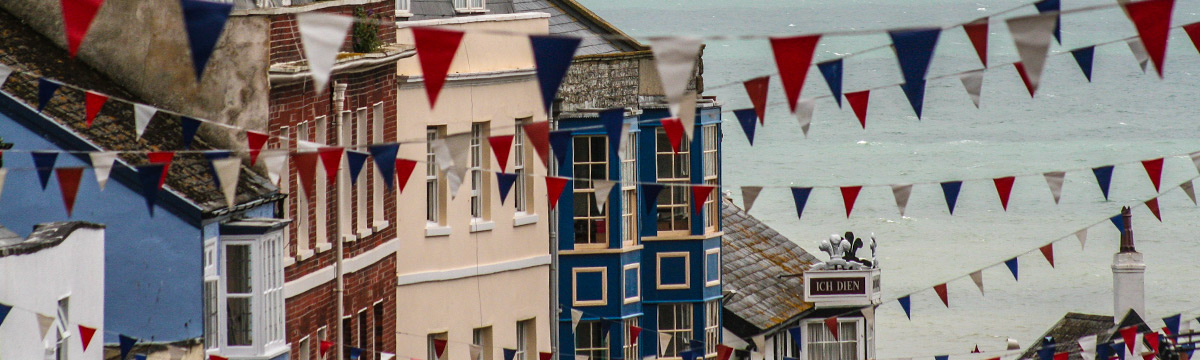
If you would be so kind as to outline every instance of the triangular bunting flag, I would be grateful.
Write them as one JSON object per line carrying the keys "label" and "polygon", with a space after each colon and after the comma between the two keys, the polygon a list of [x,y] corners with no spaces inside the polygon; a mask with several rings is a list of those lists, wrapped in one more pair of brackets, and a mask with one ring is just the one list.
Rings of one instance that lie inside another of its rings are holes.
{"label": "triangular bunting flag", "polygon": [[997,178],[993,179],[993,180],[999,196],[1003,208],[1006,212],[1009,198],[1015,179],[1012,175],[1008,177]]}
{"label": "triangular bunting flag", "polygon": [[1157,220],[1162,221],[1160,210],[1157,198],[1153,198],[1144,202],[1149,210],[1150,210]]}
{"label": "triangular bunting flag", "polygon": [[322,147],[316,152],[319,154],[326,176],[327,181],[331,184],[335,184],[344,149],[340,147]]}
{"label": "triangular bunting flag", "polygon": [[1167,335],[1178,335],[1180,330],[1181,314],[1177,314],[1162,318],[1165,326],[1168,332]]}
{"label": "triangular bunting flag", "polygon": [[960,75],[960,80],[968,94],[974,105],[978,108],[980,107],[980,97],[982,86],[984,71],[982,70],[976,70],[967,72]]}
{"label": "triangular bunting flag", "polygon": [[119,346],[120,354],[118,358],[120,360],[124,360],[137,342],[138,339],[127,336],[123,334],[119,334]]}
{"label": "triangular bunting flag", "polygon": [[705,185],[691,185],[692,190],[693,200],[694,209],[697,214],[701,213],[706,200],[708,198],[715,188],[715,186]]}
{"label": "triangular bunting flag", "polygon": [[816,65],[829,86],[832,95],[840,109],[842,106],[842,89],[843,67],[843,59],[839,58],[838,59],[819,63]]}
{"label": "triangular bunting flag", "polygon": [[4,64],[0,64],[0,86],[2,86],[6,81],[8,77],[12,74],[13,70],[12,68]]}
{"label": "triangular bunting flag", "polygon": [[181,127],[182,143],[184,149],[190,149],[192,143],[201,125],[200,120],[185,116],[180,116]]}
{"label": "triangular bunting flag", "polygon": [[268,173],[269,178],[272,184],[278,185],[285,165],[286,165],[288,157],[288,152],[285,150],[273,150],[269,151],[263,152],[262,158]]}
{"label": "triangular bunting flag", "polygon": [[764,76],[752,79],[743,82],[744,87],[752,104],[761,125],[765,120],[765,114],[769,85],[769,76]]}
{"label": "triangular bunting flag", "polygon": [[[349,357],[351,360],[355,360],[360,359],[364,351],[364,349],[352,347],[348,348],[349,353]],[[479,357],[475,357],[476,360]]]}
{"label": "triangular bunting flag", "polygon": [[56,175],[58,180],[62,198],[68,217],[72,217],[73,208],[75,201],[83,170],[83,167],[74,167],[70,168],[59,168],[55,170]]}
{"label": "triangular bunting flag", "polygon": [[849,102],[854,113],[858,119],[863,129],[865,129],[865,122],[867,114],[870,90],[858,91],[860,92],[845,93],[844,96],[848,102]]}
{"label": "triangular bunting flag", "polygon": [[209,162],[209,169],[212,174],[215,183],[217,188],[221,190],[221,181],[220,177],[212,163],[215,160],[228,158],[232,156],[232,152],[228,151],[219,150],[215,151],[205,151],[201,153]]}
{"label": "triangular bunting flag", "polygon": [[214,50],[233,7],[233,3],[225,3],[195,0],[180,0],[182,10],[185,29],[187,33],[192,55],[193,64],[197,81],[201,79],[203,72],[210,57]]}
{"label": "triangular bunting flag", "polygon": [[946,283],[942,283],[934,286],[934,289],[937,294],[946,307],[948,308],[948,291]]}
{"label": "triangular bunting flag", "polygon": [[718,356],[717,355],[717,360],[729,360],[734,350],[734,349],[728,346],[721,344],[717,344],[716,348]]}
{"label": "triangular bunting flag", "polygon": [[154,152],[150,152],[146,154],[149,163],[156,164],[163,164],[162,175],[158,184],[160,190],[164,184],[175,154],[173,151],[156,151]]}
{"label": "triangular bunting flag", "polygon": [[689,91],[685,93],[679,106],[678,114],[674,116],[676,118],[680,120],[688,139],[692,139],[694,134],[696,117],[695,110],[697,98],[697,95],[695,91]]}
{"label": "triangular bunting flag", "polygon": [[[697,358],[697,354],[695,351],[691,350],[686,350],[688,351],[683,351],[679,354],[682,359],[683,360],[694,360]],[[577,359],[580,360],[589,360],[587,359]]]}
{"label": "triangular bunting flag", "polygon": [[807,138],[815,106],[815,101],[811,99],[801,99],[796,106],[795,115],[805,137]]}
{"label": "triangular bunting flag", "polygon": [[546,112],[548,115],[562,81],[567,72],[582,38],[576,37],[540,35],[530,35],[531,46],[536,68],[538,82]]}
{"label": "triangular bunting flag", "polygon": [[680,150],[685,131],[679,119],[669,118],[660,120],[662,126],[667,137],[674,154],[678,154],[679,150]]}
{"label": "triangular bunting flag", "polygon": [[1119,332],[1129,353],[1133,353],[1136,342],[1136,337],[1138,333],[1138,326],[1128,326],[1130,327],[1121,328]]}
{"label": "triangular bunting flag", "polygon": [[540,122],[533,122],[522,125],[522,129],[528,141],[534,148],[539,157],[542,161],[544,166],[549,167],[549,121],[542,121]]}
{"label": "triangular bunting flag", "polygon": [[[1054,13],[1055,19],[1055,25],[1053,31],[1054,38],[1061,45],[1062,42],[1061,37],[1061,16],[1059,13],[1061,9],[1060,0],[1042,0],[1034,4],[1039,13]],[[1045,360],[1051,360],[1049,359],[1042,359]]]}
{"label": "triangular bunting flag", "polygon": [[1087,237],[1087,230],[1086,228],[1078,231],[1074,233],[1077,239],[1080,243],[1082,249],[1084,248],[1086,243]]}
{"label": "triangular bunting flag", "polygon": [[1146,0],[1144,1],[1130,2],[1124,4],[1125,9],[1134,24],[1140,38],[1160,77],[1163,78],[1163,66],[1169,35],[1171,19],[1175,0]]}
{"label": "triangular bunting flag", "polygon": [[949,360],[949,355],[937,355],[933,357],[935,357],[935,360]]}
{"label": "triangular bunting flag", "polygon": [[434,342],[435,358],[437,358],[432,360],[442,359],[445,354],[445,352],[447,345],[447,340],[443,339],[434,339],[433,342]]}
{"label": "triangular bunting flag", "polygon": [[941,187],[943,191],[946,203],[949,209],[950,214],[952,215],[955,207],[957,198],[963,181],[949,181],[947,182],[942,182]]}
{"label": "triangular bunting flag", "polygon": [[788,332],[794,344],[798,349],[802,349],[803,344],[802,329],[804,328],[798,327],[788,328]]}
{"label": "triangular bunting flag", "polygon": [[[87,127],[91,127],[95,117],[96,117],[108,99],[108,96],[91,91],[85,91],[85,120]],[[1,81],[0,85],[2,85]]]}
{"label": "triangular bunting flag", "polygon": [[1080,354],[1084,360],[1089,360],[1096,359],[1097,345],[1097,335],[1090,335],[1088,336],[1080,337],[1077,341],[1080,347]]}
{"label": "triangular bunting flag", "polygon": [[908,200],[911,194],[912,186],[911,184],[907,185],[893,185],[891,186],[896,203],[901,216],[904,217],[905,212]]}
{"label": "triangular bunting flag", "polygon": [[61,0],[63,19],[64,31],[66,35],[69,55],[73,58],[77,53],[79,48],[104,0]]}
{"label": "triangular bunting flag", "polygon": [[[661,81],[663,92],[669,105],[675,109],[679,109],[688,86],[693,78],[696,64],[702,44],[702,39],[697,37],[674,36],[649,38],[650,45]],[[677,111],[670,114],[675,117],[679,117],[680,115]]]}
{"label": "triangular bunting flag", "polygon": [[[44,339],[55,320],[55,318],[51,316],[45,315],[41,313],[36,314],[40,332],[40,339]],[[0,315],[0,324],[3,320],[3,315]]]}
{"label": "triangular bunting flag", "polygon": [[474,344],[468,344],[469,352],[471,360],[481,360],[482,350],[482,346]]}
{"label": "triangular bunting flag", "polygon": [[1192,201],[1194,205],[1197,204],[1197,200],[1192,181],[1188,180],[1180,184],[1179,186]]}
{"label": "triangular bunting flag", "polygon": [[859,193],[863,186],[845,186],[839,188],[842,195],[847,218],[849,218],[853,208],[854,204]]}
{"label": "triangular bunting flag", "polygon": [[666,349],[670,347],[671,342],[673,339],[671,333],[659,332],[658,337],[659,354],[666,355]]}
{"label": "triangular bunting flag", "polygon": [[1105,200],[1108,200],[1109,196],[1109,187],[1114,167],[1113,165],[1094,168],[1092,169],[1098,184],[1104,196]]}
{"label": "triangular bunting flag", "polygon": [[1157,193],[1160,191],[1160,185],[1162,169],[1164,158],[1157,158],[1159,159],[1146,160],[1141,162]]}
{"label": "triangular bunting flag", "polygon": [[1200,151],[1192,153],[1189,156],[1193,162],[1198,171],[1200,171]]}
{"label": "triangular bunting flag", "polygon": [[624,108],[613,108],[600,111],[598,114],[600,121],[603,125],[611,149],[621,149],[623,140],[622,131],[624,123]]}
{"label": "triangular bunting flag", "polygon": [[1019,281],[1018,270],[1018,258],[1015,257],[1005,261],[1005,264],[1008,268],[1014,277],[1014,281]]}
{"label": "triangular bunting flag", "polygon": [[1048,172],[1043,174],[1051,192],[1056,204],[1059,204],[1066,172]]}
{"label": "triangular bunting flag", "polygon": [[78,325],[79,334],[83,350],[85,353],[89,346],[92,339],[97,329],[82,325]]}
{"label": "triangular bunting flag", "polygon": [[509,193],[518,176],[517,174],[501,173],[496,173],[498,187],[501,203],[502,206],[506,200]]}
{"label": "triangular bunting flag", "polygon": [[230,157],[228,158],[212,160],[212,165],[216,172],[217,178],[228,207],[232,208],[236,203],[236,191],[241,168],[241,157]]}
{"label": "triangular bunting flag", "polygon": [[1092,76],[1092,69],[1095,46],[1089,46],[1087,47],[1071,50],[1071,54],[1089,82],[1091,82]]}
{"label": "triangular bunting flag", "polygon": [[37,108],[38,112],[42,112],[58,89],[61,88],[62,84],[45,78],[38,78],[38,106]]}
{"label": "triangular bunting flag", "polygon": [[974,283],[976,284],[980,291],[981,295],[985,295],[983,283],[983,277],[982,270],[978,270],[971,273],[970,276]]}
{"label": "triangular bunting flag", "polygon": [[748,139],[749,144],[753,146],[754,137],[756,124],[755,119],[755,109],[739,109],[732,111],[737,118]]}
{"label": "triangular bunting flag", "polygon": [[1114,225],[1117,229],[1118,230],[1119,234],[1123,234],[1125,230],[1124,222],[1122,218],[1122,215],[1118,214],[1110,218],[1110,222],[1114,224]]}
{"label": "triangular bunting flag", "polygon": [[743,204],[744,211],[749,212],[754,202],[764,187],[758,186],[743,186],[741,188]]}
{"label": "triangular bunting flag", "polygon": [[552,360],[553,358],[553,354],[549,352],[539,352],[539,360]]}
{"label": "triangular bunting flag", "polygon": [[1039,248],[1040,251],[1051,266],[1055,267],[1054,261],[1053,244],[1054,243],[1050,243]]}
{"label": "triangular bunting flag", "polygon": [[389,191],[392,190],[395,181],[396,161],[396,157],[399,146],[398,142],[397,143],[387,144],[372,145],[368,146],[368,151],[375,164],[377,169]]}
{"label": "triangular bunting flag", "polygon": [[1058,352],[1053,355],[1053,360],[1068,360],[1071,353],[1069,352]]}
{"label": "triangular bunting flag", "polygon": [[346,157],[351,183],[352,185],[356,183],[359,176],[365,165],[368,154],[363,152],[351,150],[346,150]]}
{"label": "triangular bunting flag", "polygon": [[140,138],[144,133],[148,125],[154,116],[158,111],[158,109],[149,105],[134,103],[135,123],[135,130],[138,138]]}
{"label": "triangular bunting flag", "polygon": [[593,190],[594,188],[593,196],[599,210],[604,211],[606,205],[612,190],[618,183],[613,181],[605,180],[593,180]]}
{"label": "triangular bunting flag", "polygon": [[514,137],[514,135],[500,135],[488,137],[489,144],[502,172],[506,171],[508,160]]}
{"label": "triangular bunting flag", "polygon": [[560,164],[566,164],[567,155],[571,142],[571,132],[564,130],[557,131],[551,131],[549,134],[549,140],[550,146],[559,165]]}
{"label": "triangular bunting flag", "polygon": [[561,195],[569,179],[556,177],[546,176],[545,180],[547,191],[550,210],[554,210]]}
{"label": "triangular bunting flag", "polygon": [[919,121],[921,119],[925,89],[925,80],[914,80],[900,85],[916,114]]}
{"label": "triangular bunting flag", "polygon": [[293,155],[292,159],[295,164],[296,171],[300,181],[306,199],[310,196],[315,196],[315,177],[317,164],[319,160],[319,155],[315,152],[298,152]]}
{"label": "triangular bunting flag", "polygon": [[43,191],[46,189],[50,176],[53,171],[55,163],[59,153],[58,152],[44,151],[33,151],[31,154]]}
{"label": "triangular bunting flag", "polygon": [[[296,21],[306,60],[314,82],[316,93],[320,96],[326,89],[332,69],[339,51],[354,20],[352,17],[330,13],[318,12],[304,12],[296,15]],[[421,56],[421,49],[418,45],[418,56]],[[427,87],[430,81],[426,79]],[[420,44],[419,37],[416,44]]]}
{"label": "triangular bunting flag", "polygon": [[988,67],[987,55],[988,45],[988,30],[989,18],[983,18],[963,25],[963,27],[977,54],[984,67]]}
{"label": "triangular bunting flag", "polygon": [[828,330],[832,335],[835,341],[838,341],[839,337],[838,330],[838,320],[836,316],[834,317],[826,318],[823,322]]}
{"label": "triangular bunting flag", "polygon": [[906,295],[897,299],[898,302],[904,311],[907,318],[911,320],[911,300],[910,295]]}
{"label": "triangular bunting flag", "polygon": [[797,103],[801,97],[801,93],[813,56],[814,51],[820,40],[820,35],[809,35],[805,36],[785,37],[774,37],[770,39],[774,57],[790,110],[795,114]]}
{"label": "triangular bunting flag", "polygon": [[395,162],[397,181],[399,189],[402,193],[416,165],[416,161],[404,159],[396,159]]}
{"label": "triangular bunting flag", "polygon": [[321,357],[324,358],[329,349],[334,345],[333,342],[327,341],[321,341],[320,344],[319,348],[319,352]]}
{"label": "triangular bunting flag", "polygon": [[903,77],[906,83],[924,82],[941,30],[940,28],[929,28],[927,29],[904,30],[888,31],[893,42],[893,46],[896,52]]}
{"label": "triangular bunting flag", "polygon": [[645,184],[641,185],[641,190],[642,191],[645,210],[648,213],[656,210],[657,206],[656,205],[659,195],[665,186],[656,184]]}
{"label": "triangular bunting flag", "polygon": [[506,360],[514,360],[516,355],[517,351],[516,349],[502,348],[503,354],[503,359]]}
{"label": "triangular bunting flag", "polygon": [[1031,94],[1036,91],[1043,71],[1046,57],[1049,47],[1051,34],[1057,25],[1058,12],[1013,18],[1006,21],[1016,46],[1022,64],[1028,79]]}
{"label": "triangular bunting flag", "polygon": [[8,170],[7,168],[0,168],[0,192],[2,192],[4,183],[5,181]]}
{"label": "triangular bunting flag", "polygon": [[263,149],[268,139],[268,134],[248,130],[246,133],[250,158],[252,166],[256,164],[259,154]]}
{"label": "triangular bunting flag", "polygon": [[141,186],[141,192],[145,199],[151,217],[153,217],[155,204],[158,192],[161,188],[161,183],[164,178],[164,173],[165,165],[161,164],[150,164],[137,167],[139,182]]}
{"label": "triangular bunting flag", "polygon": [[640,333],[641,333],[643,329],[639,327],[635,326],[630,326],[629,330],[630,342],[635,345],[637,344],[640,337]]}
{"label": "triangular bunting flag", "polygon": [[1,303],[0,304],[0,325],[2,325],[5,319],[11,311],[12,307],[12,306]]}
{"label": "triangular bunting flag", "polygon": [[792,187],[791,190],[793,196],[797,214],[798,218],[802,218],[802,214],[807,201],[812,189],[811,187],[804,188],[802,187]]}
{"label": "triangular bunting flag", "polygon": [[584,314],[582,311],[575,309],[571,309],[571,313],[572,333],[576,331],[579,324]]}
{"label": "triangular bunting flag", "polygon": [[1150,61],[1149,55],[1145,47],[1142,43],[1140,39],[1128,39],[1126,43],[1131,52],[1134,56],[1137,62],[1139,67],[1144,74]]}
{"label": "triangular bunting flag", "polygon": [[1032,99],[1036,92],[1036,87],[1029,76],[1029,75],[1025,68],[1024,64],[1020,62],[1013,63],[1013,64],[1027,90],[1030,94]]}
{"label": "triangular bunting flag", "polygon": [[223,356],[212,354],[210,354],[208,358],[208,360],[228,360],[228,358]]}

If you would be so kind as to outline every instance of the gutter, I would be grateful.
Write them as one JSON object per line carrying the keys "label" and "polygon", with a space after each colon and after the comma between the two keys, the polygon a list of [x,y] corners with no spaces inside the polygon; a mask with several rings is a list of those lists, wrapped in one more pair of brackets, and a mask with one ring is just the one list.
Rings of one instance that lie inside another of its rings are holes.
{"label": "gutter", "polygon": [[[407,49],[377,57],[365,57],[351,60],[335,64],[332,69],[331,73],[338,73],[347,70],[356,70],[344,72],[354,72],[370,70],[385,65],[394,64],[400,59],[414,56],[416,54],[414,49]],[[269,70],[269,81],[270,85],[283,84],[294,82],[303,81],[310,78],[312,75],[308,67],[306,66],[297,66],[296,71],[281,70]],[[274,67],[279,64],[271,66]]]}

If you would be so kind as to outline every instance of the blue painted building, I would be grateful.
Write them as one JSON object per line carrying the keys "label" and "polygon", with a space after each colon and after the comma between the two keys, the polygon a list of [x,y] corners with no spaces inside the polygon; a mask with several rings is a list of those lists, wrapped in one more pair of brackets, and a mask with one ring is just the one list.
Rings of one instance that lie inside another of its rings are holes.
{"label": "blue painted building", "polygon": [[[571,142],[565,162],[559,164],[557,175],[575,179],[566,189],[558,205],[558,255],[559,349],[561,356],[582,355],[592,359],[640,359],[651,355],[661,358],[714,358],[721,334],[721,220],[719,190],[711,193],[698,213],[694,207],[690,184],[720,185],[721,108],[710,100],[697,106],[694,135],[675,154],[659,120],[670,116],[665,109],[645,109],[623,115],[629,130],[623,147],[606,136],[597,113],[559,116],[558,131],[570,133]],[[595,200],[596,182],[584,178],[618,182],[608,195],[607,205],[601,209]],[[639,183],[678,184],[664,187],[655,201],[649,203]],[[572,329],[572,309],[583,313],[578,326]],[[630,335],[634,326],[643,329],[635,342]],[[660,344],[660,334],[667,334],[671,340]]]}

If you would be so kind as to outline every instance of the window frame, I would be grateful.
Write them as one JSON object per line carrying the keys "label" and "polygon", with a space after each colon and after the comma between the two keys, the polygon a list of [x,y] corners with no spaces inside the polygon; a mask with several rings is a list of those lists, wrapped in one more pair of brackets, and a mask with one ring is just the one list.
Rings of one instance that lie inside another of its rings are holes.
{"label": "window frame", "polygon": [[433,142],[443,137],[443,131],[444,127],[436,126],[429,126],[426,130],[426,136],[427,140],[426,147],[426,211],[427,215],[426,222],[427,228],[443,226],[445,219],[442,213],[446,196],[445,191],[445,184],[437,166],[437,156],[433,146]]}
{"label": "window frame", "polygon": [[484,13],[488,11],[486,7],[486,0],[454,0],[453,4],[456,12],[459,13]]}
{"label": "window frame", "polygon": [[[659,290],[684,290],[690,288],[690,252],[683,251],[679,252],[661,252],[656,254],[656,288]],[[683,258],[685,266],[684,269],[684,284],[664,284],[662,281],[662,260],[665,258]]]}
{"label": "window frame", "polygon": [[637,132],[628,132],[626,140],[626,145],[620,159],[620,186],[622,205],[621,211],[622,245],[628,247],[636,246],[639,242],[637,192],[637,170],[638,166],[637,159]]}
{"label": "window frame", "polygon": [[[605,336],[604,327],[606,321],[600,320],[589,320],[587,321],[581,321],[575,332],[575,355],[577,360],[582,355],[588,356],[590,360],[606,360],[610,357],[609,338]],[[581,346],[581,335],[587,335],[589,339],[587,347]],[[593,356],[597,353],[602,354],[601,356]]]}
{"label": "window frame", "polygon": [[641,359],[640,352],[640,341],[633,341],[631,327],[640,327],[640,316],[635,316],[622,320],[622,328],[624,333],[622,347],[624,358],[628,360],[637,360]]}
{"label": "window frame", "polygon": [[[572,187],[574,203],[572,227],[574,234],[574,248],[579,249],[604,249],[609,247],[611,232],[611,222],[609,218],[610,205],[600,209],[595,203],[595,183],[591,180],[609,180],[610,174],[609,143],[605,135],[578,135],[571,138],[573,156],[571,162],[574,178]],[[580,243],[580,233],[578,229],[580,221],[586,223],[586,234],[591,237]],[[577,171],[581,166],[589,169],[587,176],[583,176]],[[587,215],[579,216],[579,206],[587,206]],[[604,175],[597,177],[592,170],[597,168],[604,169]],[[580,151],[578,146],[581,141],[587,144],[587,151]],[[603,154],[603,159],[598,160],[592,157],[597,154]],[[600,153],[593,150],[598,145],[604,149]]]}
{"label": "window frame", "polygon": [[[640,295],[641,291],[641,278],[640,263],[631,263],[623,266],[622,273],[623,280],[622,283],[622,296],[624,304],[636,303],[641,299]],[[637,295],[631,296],[625,291],[628,289],[626,284],[631,281],[637,282]],[[636,275],[631,279],[627,274],[629,270],[636,270]]]}
{"label": "window frame", "polygon": [[702,154],[703,180],[706,185],[717,187],[719,189],[710,193],[703,206],[705,212],[704,217],[704,227],[706,232],[713,232],[717,231],[719,223],[719,210],[717,207],[717,196],[719,196],[720,161],[719,150],[719,129],[716,123],[702,126]]}
{"label": "window frame", "polygon": [[411,0],[395,0],[395,17],[402,17],[406,18],[414,15],[411,11]]}
{"label": "window frame", "polygon": [[[810,360],[812,356],[816,356],[816,354],[810,352],[816,346],[821,346],[833,343],[843,345],[853,342],[855,351],[857,356],[852,359],[840,359],[842,354],[839,354],[838,359],[819,359],[822,360],[866,360],[865,356],[864,339],[860,330],[865,323],[864,318],[858,317],[852,318],[838,318],[839,334],[839,339],[836,341],[820,341],[820,343],[813,342],[814,333],[809,329],[816,326],[823,335],[829,333],[824,323],[824,319],[812,319],[801,321],[803,345],[800,349],[800,359],[805,360]],[[847,336],[847,330],[843,325],[852,323],[855,327],[851,331],[853,334],[852,338]]]}
{"label": "window frame", "polygon": [[[688,348],[693,337],[694,308],[692,303],[666,303],[658,305],[658,320],[659,333],[664,333],[671,334],[671,340],[664,350],[661,358],[680,358],[679,352]],[[667,309],[671,309],[674,324],[669,328],[664,326],[663,316]],[[682,322],[686,325],[677,325]]]}
{"label": "window frame", "polygon": [[[691,201],[690,188],[691,184],[690,141],[681,141],[680,152],[676,153],[671,148],[664,129],[660,127],[655,127],[655,180],[664,186],[658,197],[656,204],[658,215],[655,221],[658,236],[685,236],[691,234]],[[660,172],[664,167],[659,161],[665,158],[673,162],[667,166],[673,173],[666,176]],[[665,218],[668,224],[666,229],[662,228]],[[677,220],[671,221],[677,215],[682,217]],[[664,219],[664,210],[668,214]],[[680,222],[682,227],[678,226],[676,222]]]}
{"label": "window frame", "polygon": [[514,187],[514,203],[515,211],[519,214],[528,214],[532,213],[528,208],[528,195],[531,191],[526,188],[528,182],[525,178],[527,173],[527,151],[523,126],[530,119],[517,119],[514,129],[513,152],[514,156],[513,169],[513,174],[517,175]]}
{"label": "window frame", "polygon": [[492,353],[494,337],[492,326],[486,326],[472,329],[472,344],[481,347],[481,359],[469,359],[472,360],[493,360]]}
{"label": "window frame", "polygon": [[469,150],[469,163],[468,174],[470,185],[470,214],[472,224],[490,221],[490,197],[488,177],[483,175],[490,169],[491,160],[489,143],[487,139],[490,134],[490,122],[472,122]]}
{"label": "window frame", "polygon": [[704,334],[705,338],[704,343],[706,352],[705,357],[711,358],[717,355],[716,345],[720,343],[721,326],[720,317],[721,307],[719,298],[704,302],[705,318]]}
{"label": "window frame", "polygon": [[[572,306],[576,307],[595,306],[606,306],[608,303],[608,280],[607,267],[576,267],[572,269],[571,287],[572,285]],[[586,300],[580,301],[578,297],[578,291],[579,287],[578,276],[581,273],[601,273],[601,299],[597,300]]]}
{"label": "window frame", "polygon": [[[705,250],[705,287],[717,286],[721,284],[722,279],[721,268],[721,263],[722,253],[720,247]],[[708,278],[709,274],[708,270],[710,266],[713,266],[714,264],[709,263],[709,256],[714,254],[718,257],[715,266],[717,267],[716,278],[712,279]]]}

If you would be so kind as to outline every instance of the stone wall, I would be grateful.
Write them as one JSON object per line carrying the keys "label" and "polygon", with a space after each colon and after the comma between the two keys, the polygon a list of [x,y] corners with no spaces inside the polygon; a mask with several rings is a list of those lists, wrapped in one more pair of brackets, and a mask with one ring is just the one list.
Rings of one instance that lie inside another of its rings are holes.
{"label": "stone wall", "polygon": [[[621,107],[635,110],[648,106],[664,106],[661,83],[652,53],[647,50],[642,51],[612,54],[581,56],[575,58],[559,90],[558,98],[562,101],[555,110],[561,112],[577,112],[582,110]],[[703,93],[703,67],[702,52],[696,68],[696,75],[689,84],[689,89]]]}

